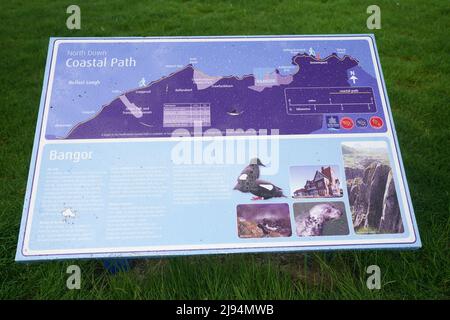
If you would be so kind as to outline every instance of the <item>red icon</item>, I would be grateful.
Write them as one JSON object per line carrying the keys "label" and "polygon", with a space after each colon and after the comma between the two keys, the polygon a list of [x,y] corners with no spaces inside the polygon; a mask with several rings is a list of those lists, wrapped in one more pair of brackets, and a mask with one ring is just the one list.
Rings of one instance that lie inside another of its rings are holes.
{"label": "red icon", "polygon": [[354,124],[353,120],[352,119],[348,117],[345,117],[341,119],[340,123],[342,128],[347,129],[348,129],[348,130],[353,128]]}
{"label": "red icon", "polygon": [[371,117],[369,123],[370,121],[370,125],[374,128],[378,129],[382,127],[383,125],[383,121],[380,117],[376,116],[372,116],[374,117]]}

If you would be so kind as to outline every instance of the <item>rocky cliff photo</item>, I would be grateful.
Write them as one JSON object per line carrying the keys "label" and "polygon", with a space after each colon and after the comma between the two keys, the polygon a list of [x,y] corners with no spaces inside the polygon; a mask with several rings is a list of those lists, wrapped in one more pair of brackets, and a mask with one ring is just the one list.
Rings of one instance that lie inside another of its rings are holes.
{"label": "rocky cliff photo", "polygon": [[402,233],[404,229],[394,181],[392,169],[390,165],[386,142],[381,141],[372,141],[368,142],[346,142],[342,144],[342,148],[344,159],[347,188],[352,215],[353,225],[356,232],[360,234],[395,233]]}

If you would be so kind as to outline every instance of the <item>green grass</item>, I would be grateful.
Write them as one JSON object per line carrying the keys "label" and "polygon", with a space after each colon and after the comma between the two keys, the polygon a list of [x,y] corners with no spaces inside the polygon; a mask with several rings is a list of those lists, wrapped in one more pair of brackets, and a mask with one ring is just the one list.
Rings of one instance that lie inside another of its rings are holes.
{"label": "green grass", "polygon": [[[66,7],[75,1],[39,1],[2,1],[0,13],[1,56],[0,139],[0,298],[54,299],[67,298],[196,298],[200,299],[229,298],[285,298],[290,299],[357,298],[417,298],[440,299],[450,297],[449,239],[450,223],[449,183],[450,99],[450,1],[312,1],[207,1],[76,1],[82,10],[82,29],[73,31],[65,29]],[[366,7],[374,2],[381,7],[382,29],[374,31],[376,37],[416,214],[424,247],[418,251],[378,251],[295,254],[263,254],[187,257],[141,260],[132,271],[114,276],[107,274],[98,261],[75,261],[22,264],[14,263],[14,257],[40,96],[49,36],[143,36],[206,35],[368,33]],[[82,289],[71,291],[66,289],[66,266],[78,263],[82,270]],[[365,267],[378,264],[382,271],[382,290],[367,290]]]}

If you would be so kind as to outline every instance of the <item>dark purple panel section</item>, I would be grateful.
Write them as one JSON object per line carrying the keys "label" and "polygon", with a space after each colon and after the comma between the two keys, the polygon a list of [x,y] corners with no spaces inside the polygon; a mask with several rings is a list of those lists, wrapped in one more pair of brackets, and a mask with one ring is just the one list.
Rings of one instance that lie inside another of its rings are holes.
{"label": "dark purple panel section", "polygon": [[[348,82],[348,70],[357,66],[359,62],[348,56],[340,58],[334,54],[320,61],[328,61],[323,64],[317,63],[318,59],[306,54],[298,54],[292,58],[292,64],[298,66],[298,72],[292,76],[292,80],[287,84],[281,84],[255,91],[255,79],[252,74],[241,79],[234,77],[224,77],[209,87],[199,90],[193,80],[194,74],[194,67],[189,65],[177,72],[152,83],[146,87],[130,91],[125,94],[128,100],[144,111],[140,116],[133,115],[124,104],[121,99],[117,98],[105,106],[94,118],[74,127],[68,135],[68,139],[131,137],[161,137],[170,136],[175,128],[164,124],[164,120],[169,115],[164,113],[164,105],[171,104],[177,105],[203,103],[209,106],[209,115],[202,115],[210,120],[210,127],[218,129],[223,133],[228,129],[256,130],[265,129],[278,129],[280,134],[305,134],[321,129],[323,124],[323,111],[300,116],[291,116],[286,109],[286,100],[285,93],[286,89],[300,87],[337,87],[352,90]],[[315,93],[318,99],[326,99],[322,94],[330,95],[330,91],[326,91]],[[193,134],[193,129],[190,125],[185,128]],[[184,117],[180,124],[189,124]],[[180,116],[185,117],[185,113]]]}

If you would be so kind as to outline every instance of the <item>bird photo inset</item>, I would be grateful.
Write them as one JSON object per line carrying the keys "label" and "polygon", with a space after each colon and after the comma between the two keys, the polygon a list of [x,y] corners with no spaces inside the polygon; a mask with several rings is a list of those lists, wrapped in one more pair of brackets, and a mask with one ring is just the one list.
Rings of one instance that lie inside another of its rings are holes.
{"label": "bird photo inset", "polygon": [[289,205],[285,203],[259,203],[257,204],[241,204],[236,206],[237,216],[237,226],[238,236],[241,238],[256,238],[279,237],[290,237],[292,234],[292,229],[289,210]]}
{"label": "bird photo inset", "polygon": [[234,189],[240,191],[244,193],[251,193],[255,196],[251,200],[266,200],[271,198],[282,197],[286,197],[283,193],[281,188],[268,181],[263,180],[259,179],[260,173],[260,166],[265,166],[260,160],[259,158],[254,158],[250,160],[250,163],[241,171]]}

